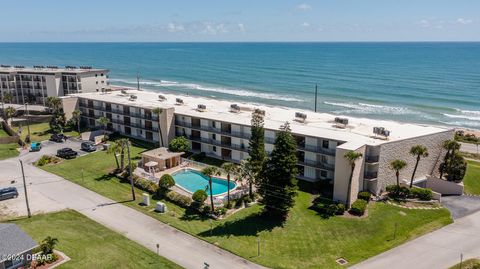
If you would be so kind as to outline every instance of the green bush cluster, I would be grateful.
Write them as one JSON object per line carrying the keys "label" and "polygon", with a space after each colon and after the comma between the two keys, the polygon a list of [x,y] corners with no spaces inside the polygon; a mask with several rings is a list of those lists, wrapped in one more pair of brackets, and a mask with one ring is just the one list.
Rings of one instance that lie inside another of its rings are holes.
{"label": "green bush cluster", "polygon": [[315,200],[315,202],[313,208],[315,210],[321,214],[326,216],[341,215],[343,214],[345,210],[345,206],[343,204],[337,203],[329,199],[328,199],[320,197]]}
{"label": "green bush cluster", "polygon": [[[135,174],[133,174],[132,177],[133,182],[134,186],[142,190],[151,194],[156,194],[158,190],[158,186],[155,182],[148,180],[142,178]],[[130,182],[129,179],[129,173],[126,171],[120,175],[123,182]]]}
{"label": "green bush cluster", "polygon": [[36,163],[37,166],[43,166],[52,163],[57,163],[61,160],[59,158],[55,156],[43,155],[42,156]]}
{"label": "green bush cluster", "polygon": [[367,201],[360,199],[358,199],[352,204],[350,209],[349,212],[354,215],[361,216],[364,214],[367,207]]}
{"label": "green bush cluster", "polygon": [[410,194],[409,196],[413,198],[417,198],[424,201],[428,201],[432,200],[433,197],[433,193],[431,189],[423,188],[413,188],[410,190]]}
{"label": "green bush cluster", "polygon": [[172,187],[175,185],[175,181],[172,176],[168,174],[163,174],[159,180],[158,187],[158,196],[162,198],[163,196],[164,198],[165,194],[169,192],[171,187]]}
{"label": "green bush cluster", "polygon": [[192,203],[192,198],[189,197],[181,194],[179,194],[173,191],[171,191],[166,194],[166,199],[173,203],[177,204],[177,205],[185,208],[189,207]]}
{"label": "green bush cluster", "polygon": [[214,214],[217,216],[222,216],[226,214],[228,210],[227,208],[223,207],[216,207],[215,210]]}
{"label": "green bush cluster", "polygon": [[399,199],[413,198],[417,198],[421,200],[426,201],[432,200],[433,196],[433,193],[431,189],[425,188],[414,188],[408,189],[410,188],[395,185],[391,185],[386,187],[386,189],[390,198],[398,200]]}
{"label": "green bush cluster", "polygon": [[357,196],[358,199],[360,199],[364,200],[368,202],[370,199],[371,198],[371,194],[367,191],[361,191],[363,192],[359,192]]}

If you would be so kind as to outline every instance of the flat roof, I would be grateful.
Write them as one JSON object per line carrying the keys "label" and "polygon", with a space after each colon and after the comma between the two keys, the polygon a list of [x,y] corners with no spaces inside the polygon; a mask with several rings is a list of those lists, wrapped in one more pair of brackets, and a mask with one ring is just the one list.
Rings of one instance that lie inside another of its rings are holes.
{"label": "flat roof", "polygon": [[[89,99],[152,109],[157,107],[164,108],[175,108],[175,113],[183,115],[245,125],[250,125],[252,110],[260,109],[265,111],[265,129],[278,130],[281,125],[288,121],[293,133],[313,137],[318,137],[345,142],[354,141],[358,144],[378,145],[388,142],[423,136],[453,130],[441,127],[382,120],[335,115],[326,113],[316,113],[312,111],[286,107],[254,104],[237,101],[230,101],[194,96],[168,94],[161,92],[141,91],[130,89],[124,94],[118,91],[114,91],[106,93],[82,93],[73,95]],[[387,140],[374,135],[373,127],[383,127],[391,133]],[[348,118],[349,122],[345,128],[338,128],[334,121],[335,117],[343,117]],[[305,114],[306,118],[305,123],[295,120],[296,111]],[[237,104],[240,108],[240,112],[236,113],[230,112],[230,104]],[[206,110],[202,112],[196,109],[199,104],[206,105]],[[182,98],[184,105],[176,105],[176,98]],[[129,95],[137,95],[137,100],[130,100]],[[165,97],[166,101],[159,101],[158,94]]]}
{"label": "flat roof", "polygon": [[70,68],[47,68],[49,67],[41,68],[26,67],[22,68],[16,68],[13,66],[9,67],[0,67],[0,73],[30,73],[34,74],[39,73],[37,74],[52,73],[52,74],[59,73],[74,73],[78,74],[82,73],[99,72],[109,72],[109,70],[107,69],[99,69],[93,68],[89,69],[75,68],[76,69]]}
{"label": "flat roof", "polygon": [[172,152],[167,149],[167,148],[161,147],[163,148],[157,148],[144,152],[141,153],[142,156],[146,156],[158,159],[164,160],[169,159],[173,157],[178,157],[184,154],[184,152]]}

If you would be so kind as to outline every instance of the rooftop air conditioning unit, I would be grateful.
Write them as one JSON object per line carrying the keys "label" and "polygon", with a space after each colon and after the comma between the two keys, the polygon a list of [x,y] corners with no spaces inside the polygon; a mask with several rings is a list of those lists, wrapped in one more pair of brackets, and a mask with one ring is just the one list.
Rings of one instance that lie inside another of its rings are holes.
{"label": "rooftop air conditioning unit", "polygon": [[158,95],[158,97],[159,101],[163,101],[162,102],[167,100],[167,98],[166,97],[162,95]]}
{"label": "rooftop air conditioning unit", "polygon": [[255,109],[254,112],[255,114],[259,114],[260,115],[265,116],[265,110],[257,109]]}
{"label": "rooftop air conditioning unit", "polygon": [[239,113],[240,111],[240,106],[239,106],[236,104],[231,104],[230,107],[230,111],[233,113]]}
{"label": "rooftop air conditioning unit", "polygon": [[176,104],[179,105],[183,105],[184,103],[184,101],[180,98],[176,98]]}
{"label": "rooftop air conditioning unit", "polygon": [[206,110],[206,105],[200,104],[198,105],[197,106],[197,111],[201,112],[205,112]]}
{"label": "rooftop air conditioning unit", "polygon": [[13,67],[20,69],[26,68],[25,67],[21,65],[17,65]]}
{"label": "rooftop air conditioning unit", "polygon": [[334,120],[337,126],[337,127],[341,128],[345,128],[348,124],[349,122],[348,118],[335,117],[335,119]]}
{"label": "rooftop air conditioning unit", "polygon": [[305,121],[307,117],[307,115],[303,113],[299,112],[296,112],[295,115],[295,120],[301,122],[305,122]]}
{"label": "rooftop air conditioning unit", "polygon": [[130,95],[130,100],[133,101],[137,100],[137,96],[135,95]]}

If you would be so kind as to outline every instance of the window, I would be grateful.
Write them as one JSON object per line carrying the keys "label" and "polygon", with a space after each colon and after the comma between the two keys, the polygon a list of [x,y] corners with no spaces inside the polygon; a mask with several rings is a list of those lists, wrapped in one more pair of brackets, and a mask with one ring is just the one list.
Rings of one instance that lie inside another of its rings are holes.
{"label": "window", "polygon": [[216,140],[216,134],[212,134],[212,139],[215,140]]}
{"label": "window", "polygon": [[98,81],[96,81],[96,84],[98,84]]}
{"label": "window", "polygon": [[217,148],[216,147],[216,146],[212,146],[214,147],[212,149],[215,153]]}
{"label": "window", "polygon": [[322,163],[327,163],[328,161],[327,162],[327,157],[324,155],[320,155],[321,157],[320,156],[321,160]]}
{"label": "window", "polygon": [[323,148],[327,148],[328,150],[329,146],[329,141],[327,140],[323,140],[322,142],[322,146]]}
{"label": "window", "polygon": [[102,74],[101,72],[101,76],[104,76],[103,72]]}
{"label": "window", "polygon": [[320,176],[323,178],[327,178],[327,171],[323,170],[320,171]]}
{"label": "window", "polygon": [[99,76],[97,75],[99,74],[95,74],[95,77]]}

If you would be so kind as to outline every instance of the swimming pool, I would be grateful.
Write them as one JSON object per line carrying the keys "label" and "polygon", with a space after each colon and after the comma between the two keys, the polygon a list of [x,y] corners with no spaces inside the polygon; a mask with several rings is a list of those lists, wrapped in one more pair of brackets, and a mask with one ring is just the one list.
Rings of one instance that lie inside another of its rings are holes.
{"label": "swimming pool", "polygon": [[[189,169],[185,169],[172,174],[176,184],[181,188],[191,193],[193,193],[198,190],[207,190],[207,186],[209,185],[209,178],[200,172],[195,170]],[[216,178],[212,178],[212,182],[213,196],[219,195],[227,192],[227,181],[222,179]],[[230,182],[230,190],[234,189],[237,185],[233,182]],[[210,193],[208,190],[207,192],[208,196]]]}

